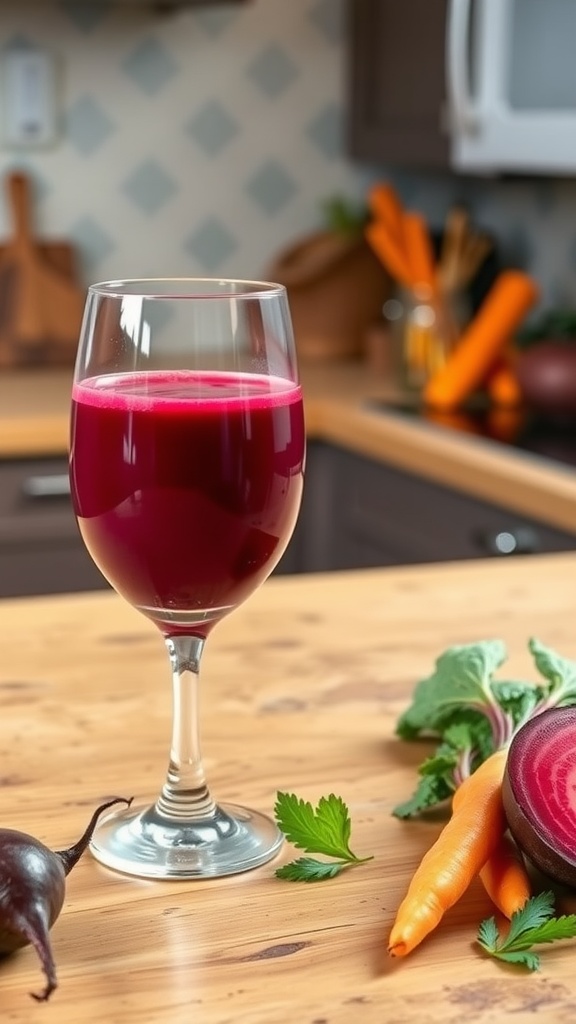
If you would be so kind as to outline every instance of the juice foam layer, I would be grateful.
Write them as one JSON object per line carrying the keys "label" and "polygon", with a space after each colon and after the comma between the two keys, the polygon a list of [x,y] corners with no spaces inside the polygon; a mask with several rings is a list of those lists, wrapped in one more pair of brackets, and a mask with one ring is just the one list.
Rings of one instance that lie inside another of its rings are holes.
{"label": "juice foam layer", "polygon": [[201,406],[204,411],[246,407],[253,409],[288,405],[302,398],[300,385],[280,377],[255,374],[239,373],[181,371],[152,371],[135,373],[100,375],[74,384],[72,397],[75,401],[101,408],[136,411],[153,410],[157,412],[183,411],[184,407]]}

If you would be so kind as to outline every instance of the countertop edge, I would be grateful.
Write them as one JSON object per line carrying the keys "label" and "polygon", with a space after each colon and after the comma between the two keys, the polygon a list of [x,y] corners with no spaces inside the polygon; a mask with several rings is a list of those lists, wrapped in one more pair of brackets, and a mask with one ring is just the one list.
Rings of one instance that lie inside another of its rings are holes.
{"label": "countertop edge", "polygon": [[[307,435],[311,439],[341,446],[360,455],[390,464],[405,471],[569,532],[576,532],[576,471],[538,456],[518,452],[469,434],[461,434],[436,424],[415,422],[396,413],[370,407],[371,400],[391,397],[386,381],[375,377],[365,365],[350,363],[312,365],[301,367],[305,400]],[[69,403],[71,371],[43,370],[0,377],[0,459],[67,457],[69,443]],[[25,415],[20,410],[27,404],[34,411]]]}

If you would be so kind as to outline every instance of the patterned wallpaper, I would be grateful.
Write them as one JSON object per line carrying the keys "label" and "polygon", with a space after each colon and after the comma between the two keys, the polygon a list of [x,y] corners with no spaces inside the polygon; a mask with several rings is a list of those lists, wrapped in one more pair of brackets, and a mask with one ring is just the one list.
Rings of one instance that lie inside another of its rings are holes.
{"label": "patterned wallpaper", "polygon": [[[121,276],[196,274],[260,275],[273,253],[321,223],[321,201],[337,193],[358,200],[369,182],[387,169],[354,166],[343,153],[343,0],[251,0],[247,4],[206,7],[161,17],[107,0],[3,0],[0,16],[0,50],[35,45],[50,51],[58,65],[59,138],[50,148],[17,152],[0,147],[0,174],[11,167],[25,167],[32,173],[36,191],[36,226],[39,234],[71,237],[79,247],[85,281]],[[406,202],[421,209],[438,225],[452,200],[465,199],[482,225],[498,234],[506,260],[534,271],[543,285],[545,302],[576,301],[576,180],[475,181],[448,175],[430,176],[392,173],[392,178]],[[9,228],[5,204],[0,203],[0,232],[5,235]]]}

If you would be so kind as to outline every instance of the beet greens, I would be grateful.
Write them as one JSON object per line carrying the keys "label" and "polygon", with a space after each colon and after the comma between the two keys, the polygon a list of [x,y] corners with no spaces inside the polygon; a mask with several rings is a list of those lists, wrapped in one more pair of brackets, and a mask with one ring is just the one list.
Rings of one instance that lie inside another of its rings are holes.
{"label": "beet greens", "polygon": [[449,798],[466,777],[495,750],[506,747],[526,722],[547,709],[576,704],[576,662],[564,658],[532,637],[528,646],[541,679],[536,682],[494,679],[495,672],[506,662],[506,646],[499,640],[487,640],[472,644],[451,647],[437,659],[434,672],[416,686],[411,704],[398,721],[397,733],[402,739],[433,738],[441,740],[433,755],[425,759],[419,769],[419,781],[412,797],[395,807],[393,814],[401,818],[411,817]]}

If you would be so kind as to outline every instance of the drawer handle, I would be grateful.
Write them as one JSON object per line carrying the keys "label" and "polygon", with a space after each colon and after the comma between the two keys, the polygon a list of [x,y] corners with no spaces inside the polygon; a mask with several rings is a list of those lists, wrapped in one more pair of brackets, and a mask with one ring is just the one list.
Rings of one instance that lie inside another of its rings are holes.
{"label": "drawer handle", "polygon": [[475,537],[477,545],[488,554],[494,556],[505,557],[513,555],[537,553],[541,548],[540,538],[537,531],[529,526],[520,526],[515,528],[496,530],[477,530]]}
{"label": "drawer handle", "polygon": [[40,474],[28,477],[22,484],[22,494],[27,498],[38,500],[60,497],[70,496],[70,483],[68,473],[60,474],[48,474],[44,475]]}

